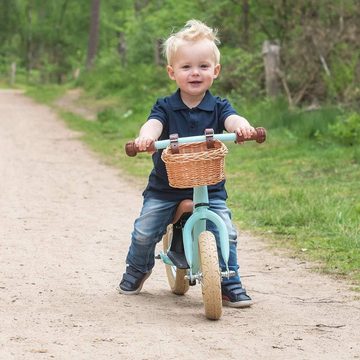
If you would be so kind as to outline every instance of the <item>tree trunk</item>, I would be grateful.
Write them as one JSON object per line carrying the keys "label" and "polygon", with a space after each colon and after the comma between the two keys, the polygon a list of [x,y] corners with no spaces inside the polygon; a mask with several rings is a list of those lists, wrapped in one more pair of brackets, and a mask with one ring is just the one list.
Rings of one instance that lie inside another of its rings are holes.
{"label": "tree trunk", "polygon": [[121,63],[124,67],[126,65],[127,51],[127,46],[124,32],[119,32],[117,33],[118,37],[118,51],[120,58]]}
{"label": "tree trunk", "polygon": [[64,57],[65,57],[63,44],[62,40],[63,28],[63,24],[67,7],[70,0],[63,0],[63,3],[61,7],[59,20],[56,24],[55,29],[55,43],[53,47],[54,62],[56,65],[56,69],[55,73],[51,77],[55,76],[58,84],[62,84],[66,75],[63,73],[64,69],[63,67],[64,63]]}
{"label": "tree trunk", "polygon": [[28,4],[26,8],[26,16],[28,23],[28,29],[29,29],[26,35],[26,64],[27,76],[27,80],[29,80],[32,67],[33,58],[32,49],[32,11],[31,4]]}
{"label": "tree trunk", "polygon": [[91,13],[90,29],[89,33],[88,52],[87,57],[86,68],[89,70],[92,66],[96,56],[98,43],[99,27],[100,4],[100,0],[92,0]]}
{"label": "tree trunk", "polygon": [[242,5],[242,13],[243,33],[243,45],[244,47],[248,47],[249,43],[249,4],[248,0],[243,0]]}
{"label": "tree trunk", "polygon": [[161,48],[162,44],[160,39],[156,39],[155,41],[154,48],[154,61],[157,66],[163,65],[161,53]]}
{"label": "tree trunk", "polygon": [[280,85],[279,78],[278,74],[280,66],[280,46],[269,41],[265,41],[263,44],[262,52],[264,60],[266,88],[266,92],[269,97],[275,97],[279,95],[280,91]]}

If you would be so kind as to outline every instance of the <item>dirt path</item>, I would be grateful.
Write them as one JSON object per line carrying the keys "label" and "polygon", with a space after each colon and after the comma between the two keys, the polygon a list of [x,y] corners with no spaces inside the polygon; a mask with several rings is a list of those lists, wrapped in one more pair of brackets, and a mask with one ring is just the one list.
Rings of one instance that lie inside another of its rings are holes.
{"label": "dirt path", "polygon": [[243,310],[225,308],[223,318],[217,322],[207,321],[203,315],[200,287],[191,288],[186,296],[178,297],[169,293],[162,264],[158,263],[140,295],[131,297],[118,294],[115,289],[123,269],[133,220],[138,213],[141,201],[140,188],[123,179],[119,172],[102,164],[77,138],[77,134],[67,129],[51,110],[44,106],[36,104],[17,92],[1,90],[0,96],[0,359],[140,359],[144,360],[175,359],[197,360],[212,359],[360,359],[360,304],[347,284],[310,272],[306,263],[272,254],[263,241],[244,235],[241,239],[240,255],[244,283],[256,302],[252,308]]}

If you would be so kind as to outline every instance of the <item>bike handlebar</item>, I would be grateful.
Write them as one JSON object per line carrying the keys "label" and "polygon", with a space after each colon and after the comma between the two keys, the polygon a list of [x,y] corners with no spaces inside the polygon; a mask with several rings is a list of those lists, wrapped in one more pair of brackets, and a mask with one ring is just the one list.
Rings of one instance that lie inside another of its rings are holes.
{"label": "bike handlebar", "polygon": [[[255,141],[260,144],[266,140],[266,130],[262,127],[257,127],[255,131],[250,138],[244,138],[243,136],[239,136],[235,133],[219,134],[214,134],[212,138],[222,141],[235,141],[235,143],[241,143],[245,141]],[[138,152],[151,152],[155,151],[159,149],[163,149],[170,145],[170,140],[160,140],[152,143],[148,146],[146,150],[140,151],[134,141],[130,141],[126,143],[125,147],[125,151],[128,156],[132,157],[136,156]],[[180,143],[185,143],[207,141],[207,135],[201,135],[203,136],[198,136],[178,138],[177,141]]]}

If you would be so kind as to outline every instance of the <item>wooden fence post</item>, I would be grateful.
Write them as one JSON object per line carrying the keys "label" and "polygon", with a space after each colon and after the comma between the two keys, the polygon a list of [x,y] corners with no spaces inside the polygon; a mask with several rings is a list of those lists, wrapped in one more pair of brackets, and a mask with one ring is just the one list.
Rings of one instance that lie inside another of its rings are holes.
{"label": "wooden fence post", "polygon": [[277,43],[272,43],[267,40],[263,42],[262,53],[264,59],[265,73],[266,88],[266,92],[269,97],[276,97],[280,92],[280,86],[278,73],[280,66],[280,47]]}

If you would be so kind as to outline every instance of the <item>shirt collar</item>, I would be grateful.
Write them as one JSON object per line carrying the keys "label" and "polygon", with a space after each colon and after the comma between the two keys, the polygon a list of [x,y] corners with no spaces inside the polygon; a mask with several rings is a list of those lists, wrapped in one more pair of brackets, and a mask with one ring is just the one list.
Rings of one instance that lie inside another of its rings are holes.
{"label": "shirt collar", "polygon": [[[200,104],[195,108],[199,108],[200,110],[209,111],[213,111],[215,107],[216,103],[215,99],[212,95],[209,90],[207,90],[205,95]],[[185,110],[189,108],[183,103],[183,102],[180,95],[180,89],[178,89],[175,93],[170,96],[170,104],[174,111],[175,110]]]}

